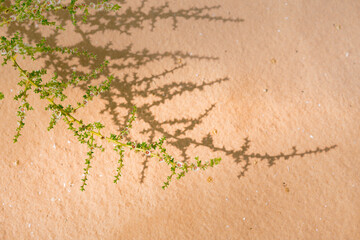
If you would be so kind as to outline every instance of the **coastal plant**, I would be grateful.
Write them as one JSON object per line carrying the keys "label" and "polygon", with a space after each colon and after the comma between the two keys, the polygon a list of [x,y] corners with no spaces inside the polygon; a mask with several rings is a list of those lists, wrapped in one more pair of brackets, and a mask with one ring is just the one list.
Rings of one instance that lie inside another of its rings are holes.
{"label": "coastal plant", "polygon": [[[130,116],[123,128],[118,132],[107,135],[103,134],[105,126],[100,122],[87,122],[76,117],[77,110],[84,107],[97,96],[110,89],[114,76],[109,74],[100,84],[90,85],[91,81],[99,78],[110,63],[106,60],[97,67],[86,74],[73,70],[69,79],[60,80],[57,72],[53,72],[50,80],[44,80],[49,71],[44,68],[34,70],[26,69],[17,60],[21,55],[25,60],[29,58],[34,61],[38,61],[43,54],[60,54],[80,56],[90,59],[96,59],[96,55],[84,50],[57,46],[53,47],[48,44],[46,38],[42,38],[37,44],[31,44],[25,42],[21,32],[17,32],[10,36],[1,36],[0,51],[3,61],[2,65],[12,63],[19,73],[19,79],[18,84],[21,88],[14,98],[19,104],[17,111],[18,125],[13,141],[17,142],[25,125],[27,112],[35,109],[28,100],[29,94],[34,94],[49,103],[45,108],[51,115],[48,130],[52,130],[60,120],[64,121],[69,129],[81,144],[85,144],[88,149],[80,190],[84,191],[90,175],[89,171],[92,167],[95,150],[105,151],[102,142],[112,143],[118,155],[116,171],[114,178],[114,184],[119,181],[124,163],[124,154],[127,149],[154,159],[161,163],[167,164],[170,169],[170,174],[161,188],[166,189],[174,178],[179,179],[186,175],[189,171],[205,170],[220,163],[221,158],[214,158],[204,162],[197,157],[191,163],[178,161],[169,153],[164,145],[165,137],[160,138],[157,142],[137,142],[129,140],[129,135],[136,118],[136,107],[132,107]],[[95,11],[120,11],[120,6],[104,0],[96,2],[81,2],[74,0],[64,3],[60,0],[18,0],[10,1],[0,0],[1,27],[7,27],[15,22],[19,24],[28,24],[34,22],[45,26],[54,27],[60,31],[65,30],[63,26],[50,20],[48,16],[57,11],[65,11],[69,13],[72,23],[76,25],[79,19],[86,24],[88,15]],[[86,90],[80,101],[72,99],[74,103],[65,105],[63,101],[69,97],[65,94],[66,89],[78,86],[80,84],[86,84]],[[0,91],[0,99],[5,98],[4,94]]]}

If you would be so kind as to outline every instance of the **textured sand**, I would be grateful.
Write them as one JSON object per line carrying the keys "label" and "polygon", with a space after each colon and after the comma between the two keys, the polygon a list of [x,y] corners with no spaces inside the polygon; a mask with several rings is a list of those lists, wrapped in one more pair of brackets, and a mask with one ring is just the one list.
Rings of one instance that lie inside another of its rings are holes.
{"label": "textured sand", "polygon": [[[43,36],[49,37],[50,44],[86,48],[99,55],[99,61],[89,64],[83,59],[73,58],[69,61],[62,57],[53,55],[42,57],[38,63],[20,61],[25,68],[33,69],[46,66],[50,73],[57,70],[64,79],[73,67],[85,71],[107,58],[111,62],[109,70],[116,78],[109,93],[103,94],[76,115],[87,121],[102,121],[106,126],[106,132],[115,131],[125,123],[131,106],[138,105],[138,117],[130,138],[137,141],[147,140],[151,141],[165,135],[168,139],[167,146],[178,159],[190,161],[197,155],[204,159],[223,157],[221,165],[207,171],[190,173],[182,180],[173,182],[165,192],[160,188],[169,171],[167,167],[141,155],[127,152],[123,175],[117,185],[112,182],[118,161],[109,144],[105,153],[97,152],[86,191],[79,191],[86,150],[60,122],[53,131],[47,131],[50,114],[44,110],[46,103],[33,95],[28,98],[36,109],[28,114],[24,131],[18,143],[11,143],[16,127],[16,103],[12,98],[18,90],[18,73],[9,65],[0,68],[0,88],[7,97],[0,103],[1,130],[0,138],[0,239],[270,239],[360,239],[360,114],[359,110],[360,98],[360,2],[356,0],[318,0],[314,1],[240,0],[156,1],[122,1],[123,8],[116,14],[98,13],[89,18],[89,23],[73,27],[66,14],[57,16],[67,25],[67,31],[58,33],[32,25],[13,26],[0,31],[8,36],[18,30],[33,44]],[[83,93],[84,87],[68,90],[69,97],[79,99]]]}

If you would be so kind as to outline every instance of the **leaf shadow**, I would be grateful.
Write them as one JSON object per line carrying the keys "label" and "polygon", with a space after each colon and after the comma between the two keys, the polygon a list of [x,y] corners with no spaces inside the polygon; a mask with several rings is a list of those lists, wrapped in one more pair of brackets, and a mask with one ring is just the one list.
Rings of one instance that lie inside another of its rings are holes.
{"label": "leaf shadow", "polygon": [[[200,125],[209,115],[217,103],[212,103],[197,116],[163,121],[157,120],[151,108],[162,105],[167,101],[188,92],[201,91],[208,87],[213,87],[229,80],[227,77],[195,83],[169,81],[162,86],[153,87],[151,84],[158,79],[171,76],[181,69],[186,68],[187,62],[179,63],[178,59],[188,60],[217,61],[219,57],[194,54],[182,51],[152,51],[146,48],[136,51],[131,43],[122,49],[116,49],[110,38],[104,46],[98,46],[93,43],[91,36],[107,31],[111,31],[130,36],[134,30],[143,29],[148,23],[153,31],[159,21],[171,20],[173,30],[177,29],[180,22],[189,20],[228,23],[239,23],[245,20],[240,18],[232,18],[211,14],[215,10],[220,9],[221,5],[197,7],[173,10],[168,2],[156,7],[147,5],[148,1],[142,0],[139,7],[129,7],[116,14],[109,14],[98,12],[89,16],[87,24],[93,28],[84,31],[81,26],[74,26],[74,32],[79,36],[81,40],[71,44],[67,47],[85,49],[98,56],[97,60],[73,56],[60,56],[56,54],[42,54],[41,58],[45,59],[45,68],[52,69],[59,74],[60,79],[66,80],[73,72],[74,65],[69,65],[69,62],[77,60],[80,66],[93,69],[106,59],[117,61],[104,70],[103,75],[108,75],[112,72],[127,71],[123,78],[116,77],[113,82],[111,88],[117,90],[100,94],[101,99],[105,101],[105,106],[100,113],[110,113],[113,123],[120,128],[124,125],[129,115],[120,118],[116,110],[119,108],[128,109],[135,105],[135,99],[139,97],[145,98],[151,95],[154,99],[149,103],[145,103],[138,107],[138,118],[147,123],[148,127],[140,133],[149,134],[149,140],[153,142],[158,133],[169,139],[168,143],[180,151],[180,155],[184,160],[188,159],[187,150],[190,146],[208,148],[211,152],[221,153],[233,158],[235,163],[243,165],[238,177],[243,177],[251,165],[251,159],[258,159],[262,161],[267,161],[269,167],[273,166],[278,160],[326,152],[337,147],[336,145],[299,152],[295,146],[289,154],[280,153],[275,155],[254,153],[248,153],[250,146],[250,140],[245,138],[244,143],[238,150],[215,146],[212,136],[208,134],[200,141],[187,137],[188,133]],[[30,43],[38,43],[44,35],[35,24],[25,25],[14,23],[7,28],[8,35],[18,31],[27,38]],[[173,62],[173,67],[147,77],[140,77],[139,71],[143,66],[165,60],[170,58]],[[62,32],[56,30],[47,34],[47,44],[53,47],[57,46]],[[69,21],[69,15],[62,12],[57,12],[54,17],[61,25],[67,25]],[[139,182],[144,183],[148,160],[146,159],[142,164],[143,166]],[[167,125],[179,125],[184,126],[176,128],[170,133],[165,129]],[[80,84],[80,88],[85,90],[87,84]],[[119,97],[125,101],[118,102]],[[141,91],[136,87],[142,86]],[[80,74],[85,72],[78,70]]]}

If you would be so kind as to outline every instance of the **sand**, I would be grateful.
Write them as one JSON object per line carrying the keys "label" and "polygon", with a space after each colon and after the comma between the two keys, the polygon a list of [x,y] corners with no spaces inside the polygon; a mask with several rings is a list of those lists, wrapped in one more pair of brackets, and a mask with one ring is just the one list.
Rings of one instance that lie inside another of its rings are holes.
{"label": "sand", "polygon": [[[123,126],[133,104],[138,107],[138,117],[129,138],[136,141],[155,141],[162,136],[167,136],[167,148],[178,160],[192,162],[197,154],[202,160],[222,156],[221,164],[212,169],[189,173],[185,178],[173,182],[165,192],[161,187],[170,171],[166,165],[132,152],[126,152],[123,173],[118,184],[113,183],[118,158],[108,143],[104,153],[96,152],[86,191],[79,191],[87,148],[78,142],[62,121],[51,131],[46,130],[51,114],[43,109],[47,103],[32,94],[28,99],[35,109],[27,114],[26,125],[17,144],[11,142],[17,126],[16,110],[18,103],[12,99],[18,90],[18,73],[9,64],[0,68],[0,88],[7,98],[0,102],[0,184],[0,239],[231,239],[360,239],[360,110],[360,54],[360,2],[355,0],[279,1],[200,0],[199,1],[121,1],[122,9],[117,13],[98,12],[89,18],[89,23],[73,27],[66,14],[56,15],[67,27],[67,32],[58,32],[33,25],[12,25],[0,32],[7,37],[19,30],[28,42],[35,43],[44,35],[52,46],[82,47],[98,55],[98,60],[90,63],[81,58],[66,58],[56,55],[45,55],[36,63],[26,59],[19,62],[27,69],[47,68],[49,73],[58,72],[61,78],[66,78],[73,68],[86,71],[106,59],[111,62],[107,71],[115,76],[110,92],[104,93],[76,114],[87,122],[100,121],[106,125],[105,133],[115,132]],[[71,104],[84,93],[84,86],[67,90]]]}

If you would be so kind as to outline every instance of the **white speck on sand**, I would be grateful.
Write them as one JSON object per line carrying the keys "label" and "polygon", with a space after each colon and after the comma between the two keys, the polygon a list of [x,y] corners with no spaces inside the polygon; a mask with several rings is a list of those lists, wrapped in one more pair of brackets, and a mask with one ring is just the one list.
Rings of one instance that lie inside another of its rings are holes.
{"label": "white speck on sand", "polygon": [[68,192],[71,192],[71,189],[67,189]]}
{"label": "white speck on sand", "polygon": [[29,229],[31,226],[30,222],[28,225]]}
{"label": "white speck on sand", "polygon": [[64,188],[66,187],[66,183],[63,184]]}
{"label": "white speck on sand", "polygon": [[349,52],[346,52],[345,55],[345,57],[348,57],[349,56]]}
{"label": "white speck on sand", "polygon": [[256,193],[258,193],[258,190],[256,190]]}
{"label": "white speck on sand", "polygon": [[317,227],[316,230],[317,231],[318,231]]}
{"label": "white speck on sand", "polygon": [[236,43],[240,42],[238,41],[240,40],[236,40]]}
{"label": "white speck on sand", "polygon": [[204,35],[202,34],[204,33],[199,33],[200,36]]}
{"label": "white speck on sand", "polygon": [[229,225],[226,225],[226,228],[229,228]]}
{"label": "white speck on sand", "polygon": [[287,7],[288,3],[287,2],[284,3]]}
{"label": "white speck on sand", "polygon": [[70,140],[66,141],[70,144],[71,143]]}
{"label": "white speck on sand", "polygon": [[288,20],[288,17],[283,18],[286,20]]}
{"label": "white speck on sand", "polygon": [[287,167],[288,173],[290,169],[288,165]]}
{"label": "white speck on sand", "polygon": [[51,201],[54,202],[55,200],[54,196],[52,199],[51,197]]}
{"label": "white speck on sand", "polygon": [[56,149],[56,144],[55,145],[54,143],[53,148]]}
{"label": "white speck on sand", "polygon": [[10,92],[13,92],[13,89],[10,89]]}
{"label": "white speck on sand", "polygon": [[244,221],[247,219],[244,217],[243,220]]}
{"label": "white speck on sand", "polygon": [[313,135],[309,135],[311,136],[309,137],[313,139],[314,138]]}
{"label": "white speck on sand", "polygon": [[319,219],[322,220],[321,216]]}
{"label": "white speck on sand", "polygon": [[38,194],[41,195],[41,191],[39,191]]}
{"label": "white speck on sand", "polygon": [[191,52],[189,54],[191,57],[193,53]]}
{"label": "white speck on sand", "polygon": [[196,76],[197,77],[200,75],[197,73]]}
{"label": "white speck on sand", "polygon": [[226,197],[226,199],[225,197],[226,201],[230,200]]}
{"label": "white speck on sand", "polygon": [[325,209],[327,206],[328,205],[324,205]]}
{"label": "white speck on sand", "polygon": [[306,104],[310,103],[310,101],[305,101]]}
{"label": "white speck on sand", "polygon": [[321,107],[321,104],[319,102],[318,106]]}
{"label": "white speck on sand", "polygon": [[59,199],[58,197],[58,201],[61,201],[60,197]]}
{"label": "white speck on sand", "polygon": [[280,32],[280,29],[278,29],[277,32]]}
{"label": "white speck on sand", "polygon": [[9,203],[9,207],[12,207],[11,203],[10,205]]}

